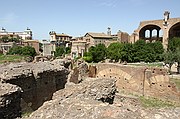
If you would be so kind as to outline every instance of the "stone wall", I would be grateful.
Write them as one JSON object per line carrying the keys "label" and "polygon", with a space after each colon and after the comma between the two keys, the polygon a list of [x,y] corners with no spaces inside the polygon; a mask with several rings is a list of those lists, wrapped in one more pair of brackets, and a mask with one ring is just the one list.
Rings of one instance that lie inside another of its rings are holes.
{"label": "stone wall", "polygon": [[68,80],[69,82],[73,82],[73,83],[77,84],[83,80],[88,77],[88,67],[87,63],[84,62],[79,60],[79,61],[76,62],[76,66],[71,70]]}
{"label": "stone wall", "polygon": [[22,97],[21,104],[22,112],[33,111],[37,109],[39,107],[46,101],[51,99],[54,92],[55,92],[60,89],[63,89],[67,80],[67,79],[69,72],[64,66],[65,65],[63,61],[61,60],[55,60],[57,61],[50,62],[46,62],[28,63],[24,63],[12,64],[2,67],[0,71],[0,78],[2,82],[9,83],[21,87],[22,91]]}
{"label": "stone wall", "polygon": [[144,96],[148,96],[157,97],[163,99],[169,100],[178,101],[180,100],[180,92],[177,91],[175,84],[170,83],[169,77],[166,69],[156,68],[151,68],[136,66],[131,66],[116,64],[110,64],[112,63],[107,64],[103,63],[105,64],[96,64],[96,65],[93,70],[92,66],[90,70],[92,76],[92,72],[95,72],[96,74],[95,76],[98,78],[112,78],[117,80],[117,86],[119,91],[124,91],[126,92]]}
{"label": "stone wall", "polygon": [[0,98],[0,119],[12,119],[16,117],[19,117],[21,114],[21,109],[20,105],[21,99],[21,88],[17,86],[9,84],[4,83],[0,83],[0,95],[1,93]]}

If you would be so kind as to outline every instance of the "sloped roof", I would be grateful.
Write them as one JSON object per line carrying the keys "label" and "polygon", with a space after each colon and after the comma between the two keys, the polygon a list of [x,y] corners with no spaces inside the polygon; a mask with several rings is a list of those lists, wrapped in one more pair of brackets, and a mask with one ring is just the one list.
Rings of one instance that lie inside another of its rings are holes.
{"label": "sloped roof", "polygon": [[89,32],[85,34],[85,36],[89,35],[94,38],[112,38],[112,37],[104,33],[97,33]]}
{"label": "sloped roof", "polygon": [[56,36],[67,37],[73,37],[66,34],[62,33],[63,34],[56,34]]}

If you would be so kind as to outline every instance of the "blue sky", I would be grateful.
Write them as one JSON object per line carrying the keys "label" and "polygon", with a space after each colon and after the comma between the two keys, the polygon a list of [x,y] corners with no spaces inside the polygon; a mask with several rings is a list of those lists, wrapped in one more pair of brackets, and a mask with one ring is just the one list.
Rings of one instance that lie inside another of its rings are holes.
{"label": "blue sky", "polygon": [[45,39],[49,39],[49,31],[53,30],[59,33],[65,33],[73,36],[74,37],[81,36],[88,32],[107,32],[107,27],[111,27],[113,33],[115,34],[119,30],[127,32],[130,34],[136,29],[141,21],[146,20],[163,19],[163,14],[165,10],[171,11],[170,17],[180,17],[180,0],[0,0],[0,27],[5,27],[7,31],[22,31],[29,27],[33,32],[33,38],[40,40]]}

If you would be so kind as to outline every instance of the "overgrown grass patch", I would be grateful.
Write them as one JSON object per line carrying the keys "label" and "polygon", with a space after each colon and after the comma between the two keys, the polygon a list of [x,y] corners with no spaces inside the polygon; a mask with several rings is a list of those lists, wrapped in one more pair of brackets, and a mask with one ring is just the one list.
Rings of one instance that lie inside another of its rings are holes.
{"label": "overgrown grass patch", "polygon": [[0,64],[8,62],[19,62],[23,60],[24,56],[16,55],[0,55]]}
{"label": "overgrown grass patch", "polygon": [[143,107],[148,108],[159,108],[172,107],[176,107],[180,105],[173,102],[167,101],[165,101],[158,99],[150,97],[148,98],[142,96],[139,98]]}

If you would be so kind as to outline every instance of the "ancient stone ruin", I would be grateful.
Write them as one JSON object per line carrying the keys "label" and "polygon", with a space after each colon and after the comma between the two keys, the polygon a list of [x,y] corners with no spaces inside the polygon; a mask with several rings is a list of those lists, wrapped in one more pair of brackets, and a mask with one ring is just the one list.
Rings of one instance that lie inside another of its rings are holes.
{"label": "ancient stone ruin", "polygon": [[166,109],[161,110],[157,109],[144,109],[139,102],[138,98],[133,96],[119,95],[119,92],[125,92],[141,96],[149,97],[153,97],[179,102],[180,100],[180,93],[176,89],[175,85],[169,82],[169,78],[165,69],[158,68],[136,67],[117,64],[109,63],[100,63],[89,67],[84,61],[77,64],[77,67],[71,70],[69,67],[72,62],[65,60],[55,60],[51,62],[49,61],[33,63],[22,63],[10,64],[5,66],[1,65],[0,76],[0,118],[12,118],[21,117],[23,113],[33,112],[29,117],[24,117],[22,118],[35,119],[44,118],[53,119],[57,118],[64,119],[93,119],[97,118],[114,119],[123,119],[125,118],[130,119],[137,118],[141,119],[148,118],[156,119],[160,118],[167,119],[171,118],[176,119],[180,116],[180,108]]}
{"label": "ancient stone ruin", "polygon": [[60,89],[63,89],[67,80],[69,72],[67,68],[63,67],[66,65],[64,61],[60,60],[56,60],[52,62],[46,62],[28,63],[24,63],[10,64],[6,66],[2,66],[0,71],[1,89],[1,104],[2,102],[0,109],[0,118],[13,118],[21,115],[22,112],[31,112],[35,110],[41,106],[44,102],[52,99],[52,97],[53,93]]}

